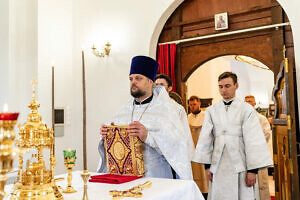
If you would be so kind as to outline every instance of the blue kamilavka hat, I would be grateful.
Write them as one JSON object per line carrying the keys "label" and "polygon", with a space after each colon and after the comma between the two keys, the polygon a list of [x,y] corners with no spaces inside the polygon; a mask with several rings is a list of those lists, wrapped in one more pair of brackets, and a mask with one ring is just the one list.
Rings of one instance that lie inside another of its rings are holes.
{"label": "blue kamilavka hat", "polygon": [[130,73],[129,75],[134,74],[139,74],[143,75],[147,77],[153,81],[155,80],[155,77],[157,73],[158,67],[159,66],[158,62],[151,58],[146,56],[136,56],[132,58]]}

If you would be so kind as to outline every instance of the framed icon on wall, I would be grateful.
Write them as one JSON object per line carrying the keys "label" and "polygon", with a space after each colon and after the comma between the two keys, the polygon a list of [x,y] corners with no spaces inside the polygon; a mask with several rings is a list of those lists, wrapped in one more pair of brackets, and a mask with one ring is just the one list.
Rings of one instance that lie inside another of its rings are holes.
{"label": "framed icon on wall", "polygon": [[223,13],[215,14],[214,18],[215,20],[215,30],[223,30],[228,29],[228,16],[227,12],[225,12]]}

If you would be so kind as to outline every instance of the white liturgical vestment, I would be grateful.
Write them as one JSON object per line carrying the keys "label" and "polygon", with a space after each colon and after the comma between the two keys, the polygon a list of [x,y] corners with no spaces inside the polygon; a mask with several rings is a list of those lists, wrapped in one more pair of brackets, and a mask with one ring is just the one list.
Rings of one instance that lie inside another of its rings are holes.
{"label": "white liturgical vestment", "polygon": [[201,127],[203,124],[205,115],[205,111],[201,111],[200,113],[196,114],[190,113],[188,116],[188,121],[190,126],[197,127]]}
{"label": "white liturgical vestment", "polygon": [[175,101],[172,98],[171,101],[172,105],[173,103],[174,108],[178,114],[179,117],[183,127],[185,135],[183,136],[186,137],[188,148],[189,160],[192,160],[194,156],[195,149],[192,137],[186,112],[183,106],[179,104]]}
{"label": "white liturgical vestment", "polygon": [[265,116],[259,113],[257,113],[258,118],[259,120],[264,133],[271,155],[273,154],[272,135],[272,132],[271,127],[269,122]]}
{"label": "white liturgical vestment", "polygon": [[[268,168],[266,168],[258,171],[257,177],[257,181],[254,188],[256,200],[270,200],[269,184],[268,177]],[[260,123],[266,140],[270,151],[270,154],[273,155],[272,142],[272,132],[271,127],[269,122],[265,116],[257,112],[257,115]]]}
{"label": "white liturgical vestment", "polygon": [[272,161],[268,147],[261,127],[258,120],[256,111],[248,104],[236,98],[235,98],[230,106],[225,106],[222,101],[209,107],[206,109],[205,118],[196,149],[195,155],[193,160],[200,163],[211,164],[210,170],[213,174],[213,181],[212,181],[209,193],[209,199],[214,200],[224,199],[225,200],[253,200],[254,198],[253,187],[247,187],[245,183],[245,177],[247,170],[263,168],[272,165]]}
{"label": "white liturgical vestment", "polygon": [[[197,184],[202,193],[208,193],[209,183],[208,177],[207,177],[204,165],[199,163],[192,162],[192,166],[193,176],[194,180]],[[188,115],[188,120],[190,127],[191,132],[193,141],[195,145],[194,147],[196,147],[200,133],[204,120],[205,115],[205,111],[201,111],[197,114],[191,113]]]}
{"label": "white liturgical vestment", "polygon": [[[171,100],[165,89],[161,86],[155,86],[153,89],[153,99],[148,103],[135,106],[133,97],[128,102],[111,121],[115,123],[115,125],[121,125],[128,124],[134,121],[138,121],[144,125],[148,132],[147,138],[144,143],[144,149],[143,153],[144,159],[145,173],[145,177],[173,178],[171,168],[172,167],[180,179],[192,179],[191,162],[190,164],[188,145],[186,134],[177,113],[172,104]],[[101,138],[98,149],[100,154],[100,159],[98,172],[106,172],[106,161],[103,141]]]}

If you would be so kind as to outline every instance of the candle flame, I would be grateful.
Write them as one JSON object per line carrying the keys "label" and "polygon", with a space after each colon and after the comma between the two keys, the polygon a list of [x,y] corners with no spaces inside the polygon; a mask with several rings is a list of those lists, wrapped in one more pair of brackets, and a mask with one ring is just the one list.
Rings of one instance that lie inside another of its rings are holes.
{"label": "candle flame", "polygon": [[53,61],[52,59],[51,63],[54,68],[55,63],[54,59]]}
{"label": "candle flame", "polygon": [[8,112],[8,104],[5,103],[3,107],[3,111],[4,113]]}

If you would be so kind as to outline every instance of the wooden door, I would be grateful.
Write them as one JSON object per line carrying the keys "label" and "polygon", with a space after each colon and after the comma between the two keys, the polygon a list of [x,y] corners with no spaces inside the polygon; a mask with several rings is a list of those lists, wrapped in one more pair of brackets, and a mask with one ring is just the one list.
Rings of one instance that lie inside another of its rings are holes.
{"label": "wooden door", "polygon": [[279,74],[278,74],[273,92],[273,99],[275,103],[275,114],[272,125],[273,127],[273,142],[275,178],[275,184],[276,200],[299,200],[299,172],[297,163],[299,159],[299,148],[297,151],[297,139],[299,143],[298,126],[297,97],[295,92],[296,90],[294,59],[289,59],[285,58],[281,64]]}

